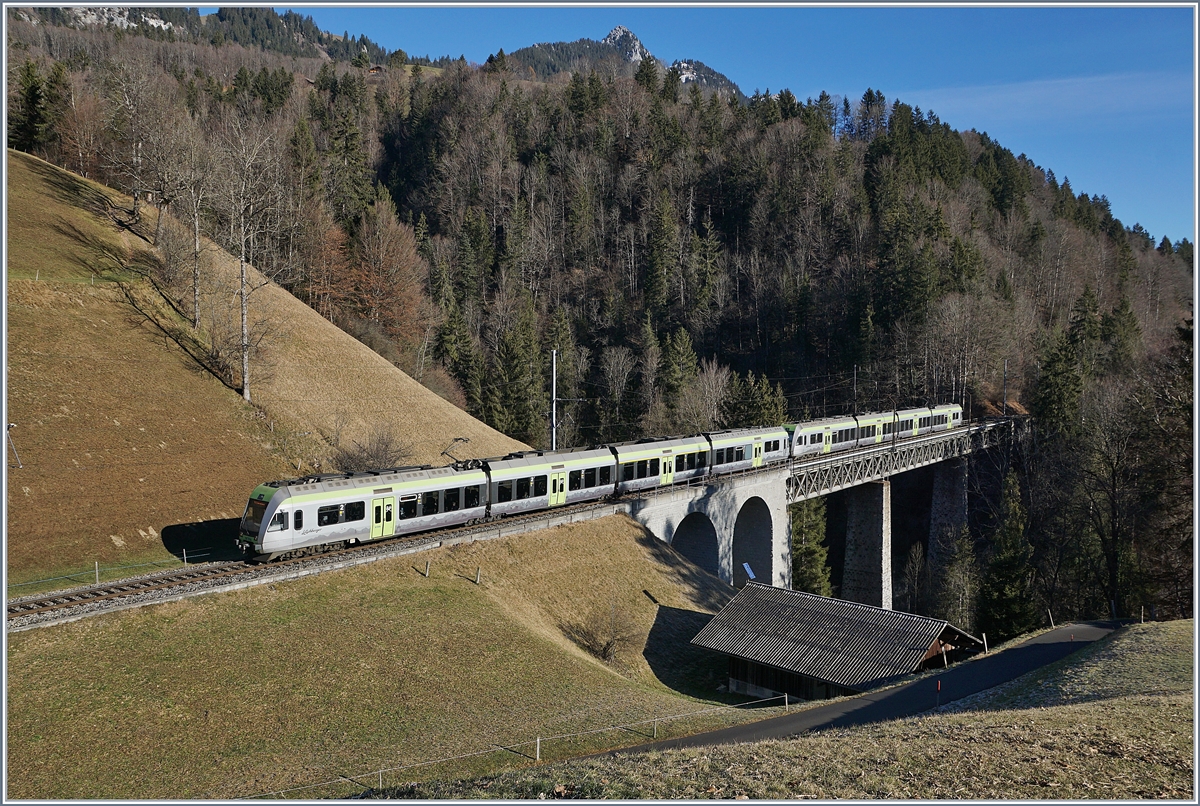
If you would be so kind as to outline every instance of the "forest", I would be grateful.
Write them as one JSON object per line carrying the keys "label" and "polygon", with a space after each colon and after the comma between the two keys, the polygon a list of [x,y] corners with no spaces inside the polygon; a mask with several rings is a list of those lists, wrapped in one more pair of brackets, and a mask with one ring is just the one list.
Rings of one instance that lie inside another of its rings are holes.
{"label": "forest", "polygon": [[[1107,201],[974,130],[955,131],[928,111],[868,88],[859,98],[757,91],[746,100],[699,87],[649,57],[631,69],[604,63],[531,81],[531,66],[501,51],[481,65],[387,53],[368,41],[334,51],[270,47],[271,19],[227,20],[236,36],[179,37],[29,21],[9,10],[8,144],[120,189],[163,212],[152,238],[164,258],[153,279],[211,344],[212,363],[250,402],[255,371],[270,364],[270,330],[255,320],[248,274],[233,295],[211,289],[199,236],[212,238],[425,385],[496,428],[535,447],[548,448],[552,350],[557,357],[559,448],[953,400],[974,415],[1031,414],[1034,436],[1015,450],[989,517],[971,533],[952,537],[932,569],[919,545],[907,561],[898,599],[914,612],[953,613],[956,624],[1000,638],[1041,624],[1047,608],[1058,618],[1192,615],[1192,245],[1115,219]],[[829,593],[820,502],[795,514],[796,587]]]}

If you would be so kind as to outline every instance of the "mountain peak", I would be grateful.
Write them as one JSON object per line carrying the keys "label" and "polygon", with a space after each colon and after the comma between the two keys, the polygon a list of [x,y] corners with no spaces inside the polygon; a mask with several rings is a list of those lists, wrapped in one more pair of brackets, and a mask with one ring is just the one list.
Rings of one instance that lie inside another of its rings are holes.
{"label": "mountain peak", "polygon": [[635,35],[626,27],[618,25],[602,40],[602,44],[609,45],[615,48],[630,62],[639,63],[644,59],[651,56],[649,52]]}

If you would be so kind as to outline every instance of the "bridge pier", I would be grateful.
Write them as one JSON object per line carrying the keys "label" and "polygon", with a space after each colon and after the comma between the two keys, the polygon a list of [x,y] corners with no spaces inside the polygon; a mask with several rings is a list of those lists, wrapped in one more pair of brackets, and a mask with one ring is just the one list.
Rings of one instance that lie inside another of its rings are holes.
{"label": "bridge pier", "polygon": [[968,464],[965,456],[944,461],[934,465],[927,554],[927,565],[934,567],[940,555],[949,549],[967,523],[968,513],[967,492]]}
{"label": "bridge pier", "polygon": [[857,485],[846,490],[847,517],[844,568],[840,594],[843,599],[888,609],[892,609],[891,484],[886,479]]}

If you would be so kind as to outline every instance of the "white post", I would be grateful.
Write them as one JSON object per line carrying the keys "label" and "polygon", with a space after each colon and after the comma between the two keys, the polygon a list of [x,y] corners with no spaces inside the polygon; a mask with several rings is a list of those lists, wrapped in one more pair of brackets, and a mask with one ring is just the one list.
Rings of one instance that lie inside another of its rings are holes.
{"label": "white post", "polygon": [[984,646],[985,655],[988,651],[987,639],[986,636],[986,632],[982,634]]}
{"label": "white post", "polygon": [[557,393],[556,389],[557,375],[557,350],[552,350],[552,420],[551,424],[552,428],[552,450],[557,450]]}
{"label": "white post", "polygon": [[95,563],[95,579],[97,586],[100,581],[99,577],[98,560]]}
{"label": "white post", "polygon": [[183,550],[183,563],[185,567],[187,566],[187,562],[186,549],[185,547]]}
{"label": "white post", "polygon": [[657,739],[657,719],[655,718],[653,722],[653,738]]}
{"label": "white post", "polygon": [[784,695],[785,703],[785,712],[790,712],[789,700],[789,696],[786,691]]}
{"label": "white post", "polygon": [[475,584],[480,584],[481,572],[481,567],[477,567],[477,572],[475,580]]}
{"label": "white post", "polygon": [[1054,621],[1052,615],[1052,614],[1049,608],[1047,608],[1047,612],[1050,620],[1052,629],[1055,627]]}
{"label": "white post", "polygon": [[536,743],[535,760],[540,761],[540,737],[537,737]]}
{"label": "white post", "polygon": [[425,573],[426,578],[430,577],[429,576],[430,570],[430,561],[428,560],[427,559]]}

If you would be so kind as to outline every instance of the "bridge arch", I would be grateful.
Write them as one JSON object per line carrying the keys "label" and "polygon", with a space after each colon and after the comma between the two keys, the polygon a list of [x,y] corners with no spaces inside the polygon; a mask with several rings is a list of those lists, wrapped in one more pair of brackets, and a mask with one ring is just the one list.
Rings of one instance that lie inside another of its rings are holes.
{"label": "bridge arch", "polygon": [[716,528],[707,515],[701,512],[691,512],[677,525],[671,540],[671,546],[678,552],[704,570],[716,576],[720,577],[720,558],[718,538]]}
{"label": "bridge arch", "polygon": [[772,551],[774,526],[769,506],[761,497],[756,496],[747,500],[742,506],[735,521],[732,544],[732,582],[736,588],[742,587],[750,580],[743,564],[749,564],[759,582],[772,585]]}

